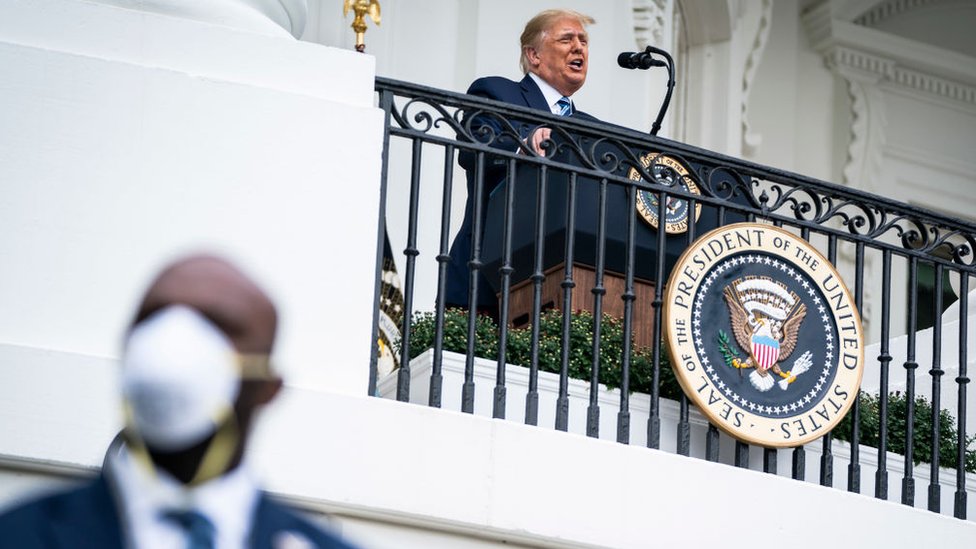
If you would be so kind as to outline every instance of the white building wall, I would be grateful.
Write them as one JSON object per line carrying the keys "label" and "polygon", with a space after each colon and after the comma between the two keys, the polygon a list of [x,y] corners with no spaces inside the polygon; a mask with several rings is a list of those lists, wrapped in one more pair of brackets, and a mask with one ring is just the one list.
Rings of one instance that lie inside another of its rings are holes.
{"label": "white building wall", "polygon": [[[370,325],[375,250],[356,241],[321,237],[352,229],[368,241],[375,236],[383,113],[372,107],[373,58],[254,32],[88,2],[64,0],[16,1],[0,5],[0,65],[9,84],[0,88],[0,177],[4,189],[0,210],[6,228],[0,249],[5,267],[0,274],[0,344],[103,358],[116,357],[121,335],[148,280],[172,255],[206,248],[231,256],[271,289],[283,316],[278,360],[295,383],[360,395],[367,389],[370,335],[355,327]],[[326,332],[351,343],[325,355],[321,336]],[[343,73],[342,83],[328,76]]]}

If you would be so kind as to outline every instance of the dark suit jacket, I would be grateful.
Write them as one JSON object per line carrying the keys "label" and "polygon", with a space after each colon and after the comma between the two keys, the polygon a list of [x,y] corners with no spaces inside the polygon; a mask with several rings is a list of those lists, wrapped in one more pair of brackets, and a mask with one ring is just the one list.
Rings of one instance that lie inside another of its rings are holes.
{"label": "dark suit jacket", "polygon": [[[445,303],[449,306],[467,307],[468,299],[469,271],[467,264],[471,257],[471,240],[473,229],[473,207],[475,191],[475,154],[469,151],[462,151],[459,155],[459,164],[466,170],[467,188],[467,199],[463,221],[451,248],[447,273]],[[502,77],[487,77],[478,79],[472,83],[467,92],[471,95],[502,101],[515,105],[551,112],[548,103],[535,81],[527,74],[519,83]],[[485,172],[481,194],[483,211],[492,192],[506,176],[506,162],[488,157],[485,163]],[[497,317],[497,301],[484,276],[479,273],[478,308]],[[490,144],[496,148],[512,151],[517,150],[517,144],[512,139],[499,139]],[[572,116],[597,121],[594,117],[574,109]],[[521,136],[523,139],[530,128],[525,126]],[[523,124],[518,121],[510,121],[517,128]],[[485,124],[494,126],[497,133],[497,125],[488,120]],[[476,129],[478,119],[471,126]]]}
{"label": "dark suit jacket", "polygon": [[[18,507],[0,515],[0,548],[21,549],[65,549],[69,548],[120,549],[124,547],[122,529],[118,511],[106,478],[101,475],[93,481],[77,489],[52,495]],[[262,493],[259,500],[253,522],[249,548],[271,548],[276,536],[288,532],[302,536],[316,547],[327,549],[353,549],[350,545],[325,532]]]}

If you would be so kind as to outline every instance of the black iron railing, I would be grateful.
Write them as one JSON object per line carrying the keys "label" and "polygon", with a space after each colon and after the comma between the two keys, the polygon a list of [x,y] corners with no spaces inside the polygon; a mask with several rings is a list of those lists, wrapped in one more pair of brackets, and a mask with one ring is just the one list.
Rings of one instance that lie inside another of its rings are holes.
{"label": "black iron railing", "polygon": [[[492,415],[501,418],[507,414],[506,357],[513,283],[533,288],[529,321],[532,344],[524,422],[538,424],[539,320],[543,309],[543,284],[547,277],[560,277],[563,345],[554,428],[567,430],[570,312],[581,304],[571,298],[578,281],[569,265],[578,260],[592,267],[587,307],[594,312],[594,333],[586,434],[598,436],[600,409],[596,398],[602,313],[608,305],[607,277],[614,272],[623,280],[622,319],[625,340],[621,353],[621,390],[616,414],[618,442],[630,442],[630,370],[633,357],[637,279],[653,284],[652,383],[646,445],[658,448],[661,438],[661,412],[658,382],[661,375],[662,294],[673,257],[708,228],[740,220],[767,222],[788,229],[817,246],[844,273],[858,308],[874,305],[870,321],[879,327],[880,355],[864,357],[877,365],[880,425],[874,496],[888,499],[888,450],[903,454],[905,466],[901,484],[902,503],[914,505],[914,405],[917,385],[916,338],[919,308],[931,307],[935,348],[928,372],[933,412],[927,429],[933,446],[927,508],[940,511],[939,466],[956,468],[954,516],[966,518],[967,298],[959,301],[958,374],[944,381],[940,348],[946,278],[957,283],[959,296],[967,296],[976,267],[976,225],[882,197],[618,127],[573,117],[563,118],[502,103],[386,79],[377,79],[376,88],[386,119],[377,256],[379,270],[386,230],[406,235],[401,268],[404,309],[396,399],[407,400],[410,394],[411,318],[416,309],[432,310],[434,316],[433,361],[429,383],[428,405],[442,405],[445,301],[453,233],[452,206],[467,195],[458,158],[469,167],[472,225],[468,266],[467,304],[485,301],[479,278],[489,277],[498,296],[498,348]],[[669,197],[687,201],[690,210],[702,207],[701,221],[677,236],[650,230],[635,214],[638,191],[649,191],[656,197],[657,219],[664,220]],[[907,410],[903,447],[892,448],[888,422],[892,335],[909,334],[902,371]],[[949,404],[957,423],[958,454],[954,463],[940,463],[938,452],[942,383],[955,383],[957,397]],[[477,307],[469,307],[461,410],[474,410]],[[854,402],[846,489],[860,493],[861,470],[859,406]],[[657,161],[646,162],[646,153],[665,154],[690,168],[684,178],[695,183],[698,193],[660,176]],[[691,444],[688,400],[681,396],[675,451],[688,456]],[[833,486],[834,442],[830,433],[823,438],[818,482]],[[544,157],[518,143],[535,127],[552,128]],[[704,458],[717,462],[721,434],[710,424],[704,436]],[[792,478],[803,479],[807,471],[805,448],[792,449]],[[557,241],[549,240],[546,215],[557,215],[568,228]],[[736,441],[733,457],[736,466],[749,467],[749,446]],[[764,448],[763,471],[777,472],[777,451]],[[573,235],[582,215],[594,228],[583,243]],[[434,302],[418,304],[414,298],[422,284],[433,290]],[[436,262],[435,275],[418,279],[419,261]],[[394,184],[404,186],[407,200],[392,202],[386,197]],[[421,249],[419,234],[423,229],[436,230],[430,249]],[[425,195],[441,206],[435,215],[420,211]],[[518,200],[528,204],[533,215],[519,219]],[[920,269],[932,275],[928,286],[919,285]],[[387,220],[395,212],[403,222],[387,228]],[[370,390],[376,391],[376,365],[373,361]],[[532,246],[519,248],[512,240],[531,240]],[[554,263],[566,266],[561,272],[545,272]],[[561,208],[547,209],[555,197],[563,201]]]}

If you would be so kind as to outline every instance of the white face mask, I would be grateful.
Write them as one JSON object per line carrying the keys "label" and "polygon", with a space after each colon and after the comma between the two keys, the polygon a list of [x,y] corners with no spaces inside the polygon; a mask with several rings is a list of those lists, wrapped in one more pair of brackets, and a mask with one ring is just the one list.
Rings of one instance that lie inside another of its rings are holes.
{"label": "white face mask", "polygon": [[228,338],[214,325],[195,309],[181,305],[172,305],[158,311],[134,327],[129,336],[122,360],[122,393],[130,411],[130,426],[147,444],[164,451],[182,450],[200,442],[215,432],[216,427],[231,415],[240,385],[235,350]]}

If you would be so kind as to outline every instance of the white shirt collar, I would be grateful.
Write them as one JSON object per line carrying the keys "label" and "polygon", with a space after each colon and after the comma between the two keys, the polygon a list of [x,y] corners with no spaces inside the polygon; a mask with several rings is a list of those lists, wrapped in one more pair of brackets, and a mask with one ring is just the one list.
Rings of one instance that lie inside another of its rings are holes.
{"label": "white shirt collar", "polygon": [[115,488],[118,493],[126,531],[134,547],[141,549],[185,546],[185,533],[172,521],[161,516],[169,510],[195,510],[205,515],[215,525],[217,549],[246,547],[259,494],[256,482],[246,464],[242,463],[231,472],[195,487],[187,488],[165,472],[144,466],[124,446],[116,453],[109,454],[106,461]]}
{"label": "white shirt collar", "polygon": [[556,103],[564,96],[547,82],[537,75],[529,71],[529,75],[539,87],[550,109],[553,114],[559,114],[561,109]]}

